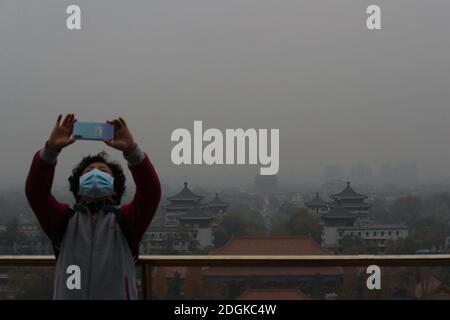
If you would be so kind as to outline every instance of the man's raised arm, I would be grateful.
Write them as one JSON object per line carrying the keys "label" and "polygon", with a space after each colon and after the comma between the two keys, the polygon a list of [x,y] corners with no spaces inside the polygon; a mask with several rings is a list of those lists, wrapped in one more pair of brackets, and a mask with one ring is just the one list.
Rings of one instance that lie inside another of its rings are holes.
{"label": "man's raised arm", "polygon": [[76,121],[74,114],[68,114],[62,121],[62,115],[58,116],[56,123],[44,148],[39,151],[35,154],[26,180],[25,191],[28,201],[42,228],[49,238],[54,242],[60,235],[61,229],[64,219],[64,215],[70,207],[66,204],[63,204],[57,201],[51,193],[51,189],[58,155],[61,150],[75,141],[71,136],[72,134],[73,126]]}
{"label": "man's raised arm", "polygon": [[133,236],[133,242],[138,243],[152,220],[159,204],[161,196],[161,188],[159,178],[148,156],[139,149],[137,146],[134,151],[125,157],[126,158],[136,186],[136,191],[133,200],[129,203],[123,206],[121,210],[125,218]]}
{"label": "man's raised arm", "polygon": [[57,201],[51,193],[51,189],[53,181],[56,163],[56,154],[46,147],[36,153],[33,159],[26,181],[25,192],[29,203],[40,224],[44,231],[51,240],[57,239],[61,224],[62,224],[64,215],[70,207],[66,204],[63,204]]}

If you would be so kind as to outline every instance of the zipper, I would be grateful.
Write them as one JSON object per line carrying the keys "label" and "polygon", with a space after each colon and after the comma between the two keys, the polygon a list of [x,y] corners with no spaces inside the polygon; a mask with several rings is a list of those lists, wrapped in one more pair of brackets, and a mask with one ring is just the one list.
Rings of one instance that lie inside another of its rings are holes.
{"label": "zipper", "polygon": [[58,272],[56,279],[55,292],[54,290],[53,300],[56,300],[56,298],[58,295],[58,291],[60,279],[60,275]]}
{"label": "zipper", "polygon": [[126,296],[127,300],[130,300],[130,295],[128,281],[128,279],[125,275],[124,280],[125,288],[126,292]]}
{"label": "zipper", "polygon": [[91,276],[93,252],[93,251],[95,236],[96,222],[97,218],[96,214],[92,214],[91,216],[90,214],[91,238],[90,248],[89,257],[88,274],[87,293],[87,298],[89,301],[90,297]]}

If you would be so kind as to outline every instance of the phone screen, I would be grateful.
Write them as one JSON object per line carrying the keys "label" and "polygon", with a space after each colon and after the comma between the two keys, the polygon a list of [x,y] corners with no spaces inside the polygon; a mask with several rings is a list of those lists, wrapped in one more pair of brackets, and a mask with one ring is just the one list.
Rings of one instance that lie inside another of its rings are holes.
{"label": "phone screen", "polygon": [[113,139],[114,135],[114,125],[106,123],[82,122],[77,122],[74,124],[73,137],[78,140],[109,140]]}

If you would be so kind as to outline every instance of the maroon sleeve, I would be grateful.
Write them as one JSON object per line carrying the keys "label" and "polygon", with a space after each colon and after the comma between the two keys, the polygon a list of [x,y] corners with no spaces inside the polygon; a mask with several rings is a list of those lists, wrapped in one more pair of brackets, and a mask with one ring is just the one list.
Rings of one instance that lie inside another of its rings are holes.
{"label": "maroon sleeve", "polygon": [[147,155],[144,158],[138,165],[129,166],[136,186],[136,191],[132,201],[121,208],[121,212],[125,218],[126,223],[131,233],[132,240],[136,250],[137,249],[140,241],[147,228],[151,222],[157,209],[161,196],[161,188],[159,178],[154,168]]}
{"label": "maroon sleeve", "polygon": [[37,152],[34,157],[27,177],[25,189],[26,196],[30,205],[42,228],[53,243],[60,238],[63,231],[64,223],[64,215],[69,209],[69,205],[58,202],[51,193],[51,189],[53,181],[56,163],[48,163],[40,158],[39,152]]}

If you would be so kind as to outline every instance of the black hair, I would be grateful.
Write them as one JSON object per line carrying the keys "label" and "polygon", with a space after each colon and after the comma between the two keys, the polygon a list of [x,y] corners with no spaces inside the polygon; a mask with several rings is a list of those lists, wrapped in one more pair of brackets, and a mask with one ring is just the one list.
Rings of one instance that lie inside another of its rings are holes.
{"label": "black hair", "polygon": [[120,204],[121,200],[126,188],[125,181],[126,183],[126,178],[123,171],[121,165],[115,162],[108,161],[108,154],[103,151],[95,155],[89,155],[84,157],[81,161],[72,171],[72,175],[68,179],[70,185],[70,189],[76,201],[80,200],[79,191],[79,180],[85,169],[91,164],[97,162],[105,163],[111,170],[114,178],[114,187],[115,195],[113,195],[112,199],[115,205]]}

